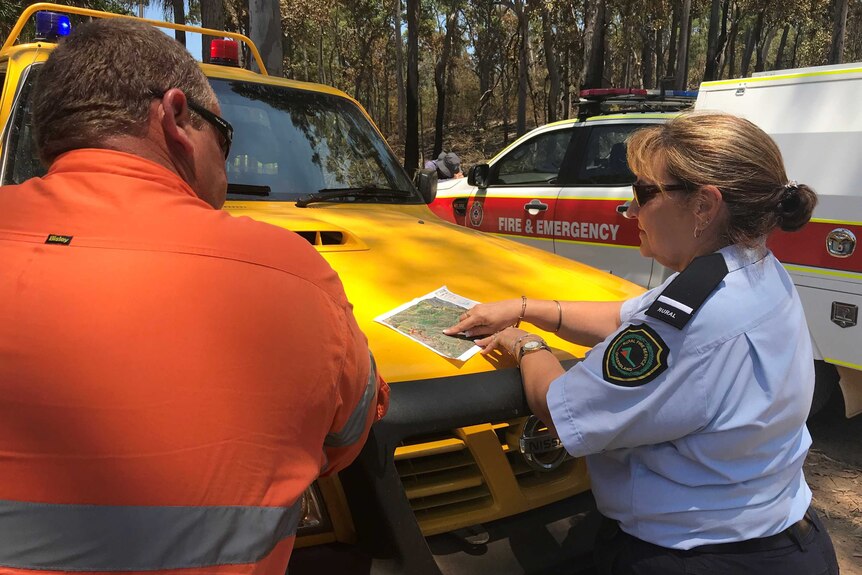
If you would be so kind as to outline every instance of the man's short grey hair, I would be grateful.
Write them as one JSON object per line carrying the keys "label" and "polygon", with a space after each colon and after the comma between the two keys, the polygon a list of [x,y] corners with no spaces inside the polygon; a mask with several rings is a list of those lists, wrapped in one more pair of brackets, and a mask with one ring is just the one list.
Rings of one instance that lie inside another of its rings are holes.
{"label": "man's short grey hair", "polygon": [[191,99],[207,107],[216,104],[215,94],[196,61],[181,44],[149,24],[126,18],[99,19],[82,25],[62,41],[40,68],[32,103],[34,129],[36,144],[41,160],[48,166],[62,153],[78,148],[103,147],[104,139],[119,135],[145,137],[149,110],[155,92],[160,94],[171,88],[179,88]]}

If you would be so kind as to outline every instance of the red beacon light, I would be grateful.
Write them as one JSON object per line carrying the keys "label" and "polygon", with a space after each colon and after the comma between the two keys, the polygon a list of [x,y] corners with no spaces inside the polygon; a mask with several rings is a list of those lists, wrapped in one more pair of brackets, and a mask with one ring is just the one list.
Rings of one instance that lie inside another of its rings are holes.
{"label": "red beacon light", "polygon": [[239,45],[235,40],[223,39],[212,39],[210,47],[210,63],[222,65],[239,66]]}
{"label": "red beacon light", "polygon": [[621,107],[629,106],[634,103],[646,101],[648,90],[640,88],[594,88],[581,90],[578,115],[579,121],[585,121],[590,117],[610,113],[610,107],[607,112],[603,108],[612,106]]}

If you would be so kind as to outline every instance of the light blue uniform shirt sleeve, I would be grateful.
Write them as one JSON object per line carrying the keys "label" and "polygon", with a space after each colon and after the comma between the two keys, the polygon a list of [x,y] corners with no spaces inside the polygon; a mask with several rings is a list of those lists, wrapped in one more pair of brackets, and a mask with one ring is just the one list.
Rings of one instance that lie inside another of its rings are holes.
{"label": "light blue uniform shirt sleeve", "polygon": [[[575,457],[616,449],[661,443],[685,436],[703,427],[710,419],[708,384],[705,378],[710,366],[724,360],[722,349],[712,350],[707,357],[692,348],[681,354],[682,331],[641,314],[631,323],[623,324],[619,331],[645,323],[657,333],[668,351],[668,368],[656,378],[643,385],[628,387],[606,381],[603,376],[603,364],[605,352],[613,336],[593,348],[581,362],[551,383],[547,398],[554,425],[567,451]],[[628,313],[624,306],[622,313]]]}
{"label": "light blue uniform shirt sleeve", "polygon": [[660,290],[669,282],[665,281],[660,287],[654,288],[634,298],[624,301],[620,311],[621,326],[630,321],[633,315],[640,310],[644,309],[660,294]]}

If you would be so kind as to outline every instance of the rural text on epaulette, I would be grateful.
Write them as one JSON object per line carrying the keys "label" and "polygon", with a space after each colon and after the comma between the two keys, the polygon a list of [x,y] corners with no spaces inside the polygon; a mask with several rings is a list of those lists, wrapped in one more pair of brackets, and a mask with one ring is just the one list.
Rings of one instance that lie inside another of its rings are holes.
{"label": "rural text on epaulette", "polygon": [[708,255],[695,258],[663,291],[647,310],[646,315],[662,321],[671,325],[678,329],[683,329],[703,303],[728,273],[727,265],[722,254],[718,253],[713,253]]}

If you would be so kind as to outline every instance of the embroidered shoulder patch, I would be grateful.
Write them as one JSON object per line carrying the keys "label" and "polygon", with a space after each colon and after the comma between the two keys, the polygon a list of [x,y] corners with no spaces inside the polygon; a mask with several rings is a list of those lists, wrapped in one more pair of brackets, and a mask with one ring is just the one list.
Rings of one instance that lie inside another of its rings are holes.
{"label": "embroidered shoulder patch", "polygon": [[614,337],[606,349],[603,360],[603,378],[613,384],[626,387],[634,387],[643,385],[650,382],[666,370],[668,365],[668,348],[660,336],[646,324],[639,324],[630,326]]}

